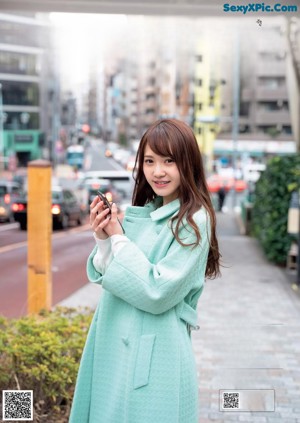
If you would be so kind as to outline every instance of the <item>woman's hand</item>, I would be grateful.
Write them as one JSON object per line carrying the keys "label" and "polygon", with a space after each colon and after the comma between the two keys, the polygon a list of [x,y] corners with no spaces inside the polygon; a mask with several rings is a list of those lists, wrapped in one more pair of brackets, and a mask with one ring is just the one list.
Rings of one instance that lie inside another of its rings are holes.
{"label": "woman's hand", "polygon": [[111,214],[109,208],[104,208],[104,203],[98,198],[100,197],[96,197],[93,201],[90,206],[90,224],[97,237],[100,239],[106,239],[110,236],[117,234],[123,235],[123,230],[121,226],[117,217],[117,207],[115,203],[113,203],[111,209]]}
{"label": "woman's hand", "polygon": [[118,234],[123,235],[123,230],[117,216],[118,211],[117,207],[115,203],[113,203],[111,207],[111,213],[108,218],[103,221],[103,229],[108,236],[110,237],[110,236]]}
{"label": "woman's hand", "polygon": [[104,205],[103,201],[100,200],[98,196],[96,196],[90,205],[90,224],[98,239],[107,239],[108,237],[107,233],[103,230],[103,229],[105,225],[105,221],[109,222],[110,216],[106,216],[110,213],[108,208],[104,209]]}

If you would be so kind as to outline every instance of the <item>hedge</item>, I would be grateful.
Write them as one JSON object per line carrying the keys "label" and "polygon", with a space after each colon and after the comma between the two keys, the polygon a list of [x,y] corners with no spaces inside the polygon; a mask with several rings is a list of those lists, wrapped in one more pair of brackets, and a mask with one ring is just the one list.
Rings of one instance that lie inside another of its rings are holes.
{"label": "hedge", "polygon": [[287,223],[288,211],[292,192],[300,188],[300,154],[278,157],[276,156],[268,161],[266,169],[256,183],[252,215],[251,234],[258,238],[267,257],[270,261],[283,266],[286,262],[287,256],[292,240],[295,238],[287,233]]}
{"label": "hedge", "polygon": [[87,333],[92,319],[93,311],[89,309],[76,309],[59,307],[51,311],[41,311],[38,315],[28,316],[13,320],[0,317],[0,384],[1,390],[33,390],[34,416],[34,422],[60,423],[67,422],[70,410],[79,364]]}

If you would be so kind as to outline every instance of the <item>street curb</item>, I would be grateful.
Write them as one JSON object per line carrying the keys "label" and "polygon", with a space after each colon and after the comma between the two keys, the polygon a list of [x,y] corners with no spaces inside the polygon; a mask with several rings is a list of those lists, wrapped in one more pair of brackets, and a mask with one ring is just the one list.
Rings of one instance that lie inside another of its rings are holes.
{"label": "street curb", "polygon": [[89,282],[88,283],[65,299],[55,305],[55,307],[59,306],[72,308],[87,307],[94,309],[97,307],[102,291],[102,287],[103,286]]}

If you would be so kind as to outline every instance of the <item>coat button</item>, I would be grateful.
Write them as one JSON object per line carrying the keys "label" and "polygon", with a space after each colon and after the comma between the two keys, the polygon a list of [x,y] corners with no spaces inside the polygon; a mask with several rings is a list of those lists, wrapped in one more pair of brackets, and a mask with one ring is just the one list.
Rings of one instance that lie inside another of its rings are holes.
{"label": "coat button", "polygon": [[128,337],[122,337],[122,339],[123,343],[127,346],[129,344],[129,340]]}

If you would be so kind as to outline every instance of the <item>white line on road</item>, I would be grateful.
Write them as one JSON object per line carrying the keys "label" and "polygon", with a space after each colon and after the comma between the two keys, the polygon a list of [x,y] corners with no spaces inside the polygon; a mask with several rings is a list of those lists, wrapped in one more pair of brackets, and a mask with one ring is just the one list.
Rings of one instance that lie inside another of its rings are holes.
{"label": "white line on road", "polygon": [[10,224],[5,224],[0,226],[0,232],[9,230],[13,229],[17,229],[19,226],[19,224],[17,223],[8,223]]}
{"label": "white line on road", "polygon": [[[57,238],[62,238],[71,234],[74,234],[82,232],[88,230],[90,227],[89,223],[80,227],[71,229],[63,232],[57,233],[52,235],[52,240],[59,239]],[[28,240],[1,247],[0,248],[0,254],[8,252],[19,248],[26,247],[27,245],[27,241]]]}

